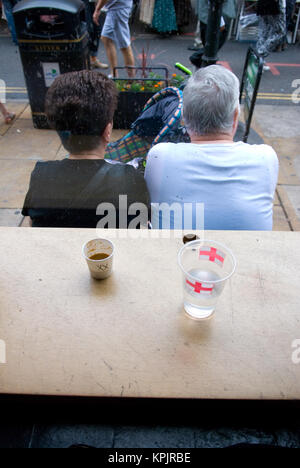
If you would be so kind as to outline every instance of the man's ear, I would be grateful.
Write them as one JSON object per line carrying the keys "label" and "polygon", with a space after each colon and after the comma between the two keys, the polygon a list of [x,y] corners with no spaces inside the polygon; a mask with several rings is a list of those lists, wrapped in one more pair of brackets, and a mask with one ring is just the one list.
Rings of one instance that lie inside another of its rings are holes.
{"label": "man's ear", "polygon": [[240,109],[241,108],[237,107],[234,113],[234,119],[233,132],[233,136],[235,135],[237,130],[239,121]]}
{"label": "man's ear", "polygon": [[111,139],[112,134],[113,124],[111,123],[109,123],[106,127],[104,131],[102,136],[105,142],[105,143],[109,143]]}

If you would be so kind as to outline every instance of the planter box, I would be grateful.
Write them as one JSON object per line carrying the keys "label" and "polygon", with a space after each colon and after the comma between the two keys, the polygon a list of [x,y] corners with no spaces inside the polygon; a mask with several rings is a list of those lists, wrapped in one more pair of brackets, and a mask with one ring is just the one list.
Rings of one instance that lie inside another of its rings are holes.
{"label": "planter box", "polygon": [[149,92],[141,92],[125,91],[119,93],[118,106],[114,116],[114,128],[119,129],[130,129],[133,122],[138,118],[142,111],[146,103],[155,93]]}
{"label": "planter box", "polygon": [[[147,102],[157,91],[137,91],[129,90],[127,91],[120,91],[118,105],[114,118],[114,128],[119,129],[130,129],[133,122],[138,118]],[[168,71],[166,67],[133,67],[136,73],[136,78],[130,80],[129,78],[118,78],[113,80],[127,83],[128,81],[135,82],[144,82],[144,83],[165,81],[165,87],[168,87]],[[149,73],[152,72],[161,72],[165,75],[164,78],[159,78],[145,77],[145,72]],[[127,67],[115,67],[114,72],[120,71],[123,76],[127,74]],[[138,73],[142,73],[141,77],[137,76]]]}

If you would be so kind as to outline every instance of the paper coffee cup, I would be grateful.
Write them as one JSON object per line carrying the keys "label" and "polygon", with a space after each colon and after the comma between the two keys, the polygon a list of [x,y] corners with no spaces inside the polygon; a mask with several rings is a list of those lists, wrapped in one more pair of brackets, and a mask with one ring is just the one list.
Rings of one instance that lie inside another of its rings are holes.
{"label": "paper coffee cup", "polygon": [[113,243],[108,240],[99,238],[101,239],[95,239],[88,242],[83,246],[83,255],[85,258],[89,268],[92,277],[96,279],[104,279],[110,276],[112,272],[113,263],[114,247]]}

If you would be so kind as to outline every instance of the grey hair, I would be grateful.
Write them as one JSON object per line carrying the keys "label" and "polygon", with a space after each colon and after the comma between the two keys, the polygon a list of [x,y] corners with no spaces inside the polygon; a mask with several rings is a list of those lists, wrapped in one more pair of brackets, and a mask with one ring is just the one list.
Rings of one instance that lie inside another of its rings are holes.
{"label": "grey hair", "polygon": [[198,135],[204,135],[222,133],[230,134],[233,128],[235,111],[240,109],[239,102],[239,80],[233,73],[224,67],[219,65],[213,65],[208,67],[198,70],[188,81],[183,94],[183,114],[185,125],[188,131]]}

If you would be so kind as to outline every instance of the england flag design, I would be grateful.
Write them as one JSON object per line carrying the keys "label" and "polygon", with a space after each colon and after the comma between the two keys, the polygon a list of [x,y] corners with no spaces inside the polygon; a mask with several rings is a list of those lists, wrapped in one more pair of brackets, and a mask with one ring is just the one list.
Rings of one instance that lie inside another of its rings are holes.
{"label": "england flag design", "polygon": [[206,283],[202,282],[203,283],[197,282],[193,282],[187,279],[186,280],[186,288],[188,292],[194,296],[198,297],[200,295],[204,295],[209,296],[213,293],[214,285],[210,283]]}
{"label": "england flag design", "polygon": [[202,247],[200,250],[199,255],[199,259],[203,260],[205,259],[217,264],[221,267],[223,267],[224,261],[226,256],[224,253],[217,249],[212,247]]}

